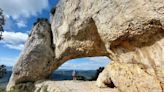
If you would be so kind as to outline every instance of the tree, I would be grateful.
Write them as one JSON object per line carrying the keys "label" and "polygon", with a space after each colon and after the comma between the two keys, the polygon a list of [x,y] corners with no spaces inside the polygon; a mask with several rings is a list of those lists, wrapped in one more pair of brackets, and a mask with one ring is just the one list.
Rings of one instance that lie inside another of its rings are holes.
{"label": "tree", "polygon": [[0,40],[2,40],[2,32],[4,32],[3,26],[5,25],[5,19],[3,14],[3,10],[1,8],[0,11]]}
{"label": "tree", "polygon": [[96,71],[95,77],[94,75],[90,80],[90,81],[97,80],[97,79],[99,75],[104,69],[104,67],[99,67]]}
{"label": "tree", "polygon": [[52,15],[54,15],[56,11],[56,7],[52,7],[50,11]]}
{"label": "tree", "polygon": [[86,81],[85,80],[87,79],[85,77],[81,75],[77,75],[76,78],[78,80]]}
{"label": "tree", "polygon": [[7,72],[6,66],[4,65],[0,65],[0,78],[4,77],[4,76]]}

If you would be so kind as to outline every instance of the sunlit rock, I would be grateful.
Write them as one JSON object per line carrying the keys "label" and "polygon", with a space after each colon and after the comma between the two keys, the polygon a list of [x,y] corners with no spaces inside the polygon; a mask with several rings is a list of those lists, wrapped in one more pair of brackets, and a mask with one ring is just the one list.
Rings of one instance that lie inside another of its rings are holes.
{"label": "sunlit rock", "polygon": [[[164,33],[164,11],[164,1],[162,0],[96,0],[60,0],[54,12],[53,17],[51,22],[52,36],[51,35],[50,26],[47,27],[42,24],[38,23],[34,27],[33,31],[26,44],[25,48],[20,57],[17,63],[14,68],[12,76],[8,85],[8,91],[17,84],[28,82],[34,82],[41,79],[45,79],[52,71],[56,69],[65,62],[70,59],[82,57],[93,56],[108,56],[113,62],[112,64],[107,66],[105,70],[101,73],[97,81],[97,85],[100,87],[108,87],[107,83],[108,84],[113,83],[114,87],[120,90],[120,92],[162,92],[164,88],[164,39],[163,41]],[[35,34],[35,32],[39,32],[39,34]],[[47,33],[47,28],[49,29]],[[34,37],[36,39],[31,39]]]}

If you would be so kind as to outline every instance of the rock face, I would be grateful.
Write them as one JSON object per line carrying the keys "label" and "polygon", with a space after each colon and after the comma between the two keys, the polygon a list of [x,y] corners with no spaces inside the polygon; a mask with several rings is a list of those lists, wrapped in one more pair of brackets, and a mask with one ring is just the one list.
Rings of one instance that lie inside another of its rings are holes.
{"label": "rock face", "polygon": [[149,74],[142,69],[138,65],[134,64],[115,63],[112,63],[106,67],[104,71],[100,74],[99,79],[97,81],[97,86],[102,87],[108,87],[109,84],[109,88],[111,83],[114,83],[115,87],[118,88],[119,88],[120,92],[162,92],[162,87],[161,89],[160,81],[155,77]]}
{"label": "rock face", "polygon": [[[31,82],[42,79],[47,77],[50,71],[49,71],[50,69],[46,66],[49,66],[50,65],[54,55],[52,45],[52,35],[51,31],[50,24],[46,21],[41,20],[34,26],[31,34],[30,34],[28,39],[25,45],[25,49],[22,52],[17,63],[14,68],[13,71],[12,77],[10,79],[10,83],[8,84],[8,88],[12,87],[12,86],[23,82],[27,82],[29,81]],[[45,73],[42,73],[43,72]]]}
{"label": "rock face", "polygon": [[[111,83],[121,92],[160,92],[164,91],[164,24],[164,0],[60,0],[55,13],[52,17],[51,28],[50,30],[50,25],[39,22],[33,29],[32,33],[27,42],[25,48],[20,57],[20,58],[14,68],[12,76],[8,85],[8,90],[11,90],[15,85],[26,82],[34,82],[41,79],[45,79],[54,69],[56,69],[67,60],[75,58],[93,56],[107,56],[112,60],[112,64],[107,66],[103,72],[100,75],[97,81],[97,85],[100,87],[106,87]],[[52,29],[52,37],[51,35],[51,31]],[[47,27],[43,24],[47,25]]]}

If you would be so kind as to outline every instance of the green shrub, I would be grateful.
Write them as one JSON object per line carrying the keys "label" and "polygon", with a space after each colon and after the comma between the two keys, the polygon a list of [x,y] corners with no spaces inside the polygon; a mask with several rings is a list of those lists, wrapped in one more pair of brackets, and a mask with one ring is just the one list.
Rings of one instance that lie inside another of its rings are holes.
{"label": "green shrub", "polygon": [[5,89],[5,87],[0,86],[0,92],[6,92]]}
{"label": "green shrub", "polygon": [[76,80],[81,80],[85,81],[87,79],[83,76],[79,75],[75,77],[78,79]]}

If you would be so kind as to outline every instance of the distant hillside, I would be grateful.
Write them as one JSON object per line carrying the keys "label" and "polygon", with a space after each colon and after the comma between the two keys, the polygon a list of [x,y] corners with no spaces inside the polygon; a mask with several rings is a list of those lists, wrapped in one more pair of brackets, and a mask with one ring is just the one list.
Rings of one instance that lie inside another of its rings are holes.
{"label": "distant hillside", "polygon": [[14,67],[10,66],[6,66],[7,70],[8,71],[12,71],[12,68]]}
{"label": "distant hillside", "polygon": [[[63,70],[62,69],[54,71],[54,74],[53,72],[49,78],[52,80],[72,80],[72,74],[73,70]],[[94,75],[95,77],[96,71],[97,70],[77,70],[77,75],[83,76],[88,80],[92,78]],[[12,72],[12,67],[7,67],[7,73],[4,77],[0,79],[0,86],[6,86],[8,82]]]}
{"label": "distant hillside", "polygon": [[0,78],[0,86],[5,87],[7,84],[11,75],[12,71],[7,71],[7,74],[2,78]]}
{"label": "distant hillside", "polygon": [[[54,71],[54,72],[50,77],[50,79],[59,80],[72,80],[72,74],[73,70],[58,70]],[[92,78],[94,75],[95,77],[96,71],[97,70],[77,70],[76,73],[77,71],[77,75],[83,76],[88,80]]]}

